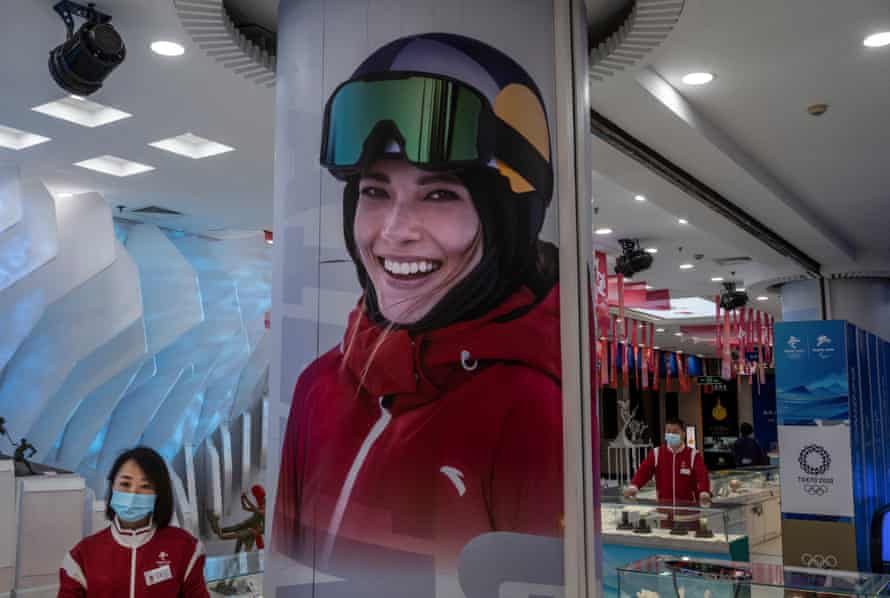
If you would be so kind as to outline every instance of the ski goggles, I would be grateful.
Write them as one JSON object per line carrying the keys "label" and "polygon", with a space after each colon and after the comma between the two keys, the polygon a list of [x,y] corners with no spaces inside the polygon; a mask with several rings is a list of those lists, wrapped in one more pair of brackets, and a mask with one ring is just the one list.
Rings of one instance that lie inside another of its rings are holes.
{"label": "ski goggles", "polygon": [[368,150],[379,150],[383,147],[370,147],[371,143],[383,143],[394,138],[399,143],[404,160],[424,169],[454,169],[489,163],[493,154],[496,135],[496,119],[486,98],[475,89],[459,81],[421,73],[400,73],[390,78],[348,81],[337,88],[326,105],[323,127],[320,163],[336,176],[345,177],[359,169]]}

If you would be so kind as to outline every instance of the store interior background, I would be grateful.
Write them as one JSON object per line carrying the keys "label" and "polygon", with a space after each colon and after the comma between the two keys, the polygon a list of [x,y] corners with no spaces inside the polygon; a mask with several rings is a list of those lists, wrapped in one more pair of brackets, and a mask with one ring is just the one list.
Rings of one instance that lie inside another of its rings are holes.
{"label": "store interior background", "polygon": [[[244,519],[238,495],[263,479],[267,450],[268,384],[273,228],[274,57],[259,47],[239,46],[237,28],[221,27],[225,16],[275,33],[276,0],[226,2],[114,0],[103,4],[128,46],[127,60],[88,101],[102,104],[86,111],[86,119],[103,118],[111,107],[128,116],[99,126],[83,126],[33,109],[61,99],[65,115],[86,103],[61,91],[46,72],[46,53],[64,38],[64,28],[48,1],[11,2],[3,8],[0,117],[0,411],[14,442],[25,438],[37,448],[32,460],[40,471],[59,471],[17,491],[12,468],[0,469],[0,596],[12,588],[51,586],[66,546],[101,526],[106,470],[120,449],[142,442],[162,452],[176,476],[177,522],[203,537],[211,556],[230,554],[233,544],[213,538],[207,523],[208,509],[221,513],[226,524]],[[714,340],[703,328],[716,327],[713,302],[723,282],[736,281],[751,296],[750,306],[779,320],[844,319],[883,338],[890,339],[890,238],[886,233],[889,180],[885,163],[890,124],[883,111],[890,96],[890,47],[864,48],[863,37],[890,28],[890,12],[882,1],[753,3],[718,0],[680,2],[674,19],[630,52],[615,54],[606,42],[630,16],[631,0],[588,2],[591,48],[590,100],[594,111],[766,227],[819,266],[820,279],[796,256],[783,252],[594,133],[592,137],[594,251],[606,252],[611,270],[622,239],[638,239],[643,248],[658,249],[652,267],[634,278],[677,299],[700,298],[703,306],[692,313],[627,313],[659,330],[652,345],[698,360],[700,374],[718,375],[720,362]],[[633,388],[604,389],[601,398],[601,459],[606,497],[613,489],[607,448],[619,430],[617,399],[625,397],[658,442],[666,416],[676,415],[697,426],[699,447],[720,457],[701,432],[706,416],[698,383],[681,393],[676,380],[664,381],[657,393]],[[730,382],[724,405],[738,423],[751,422],[764,448],[776,450],[775,379],[770,369],[764,385],[746,377]],[[316,211],[287,218],[302,221],[307,260],[319,259],[319,227],[339,227],[339,215]],[[42,495],[63,492],[83,505],[46,520]],[[131,160],[136,166],[111,165],[116,175],[89,170],[76,164],[103,155]],[[752,561],[782,562],[780,538],[751,547]],[[186,48],[183,56],[159,56],[149,49],[156,40],[174,40]],[[713,72],[713,82],[695,87],[681,82],[685,73]],[[40,520],[47,535],[23,538],[20,522]],[[178,147],[187,157],[148,144],[190,134]],[[201,38],[210,19],[222,42]],[[807,107],[827,103],[827,112],[814,117]],[[24,511],[20,500],[30,491],[36,500]],[[356,293],[344,290],[336,299],[349,303]],[[0,454],[14,451],[5,439],[0,439]],[[212,141],[229,148],[218,155]]]}

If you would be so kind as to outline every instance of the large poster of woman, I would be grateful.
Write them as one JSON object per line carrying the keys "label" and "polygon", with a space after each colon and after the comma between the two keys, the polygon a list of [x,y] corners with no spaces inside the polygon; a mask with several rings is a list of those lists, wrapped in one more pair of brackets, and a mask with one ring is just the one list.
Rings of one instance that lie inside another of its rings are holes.
{"label": "large poster of woman", "polygon": [[[314,573],[309,585],[326,596],[463,596],[469,592],[459,573],[469,544],[492,533],[496,541],[544,540],[552,555],[560,556],[563,530],[563,444],[557,248],[541,234],[555,192],[550,110],[538,82],[514,57],[485,41],[456,33],[405,34],[374,48],[326,96],[317,148],[322,176],[341,193],[342,239],[361,291],[345,318],[342,338],[302,370],[294,387],[279,389],[291,402],[283,425],[270,551]],[[295,581],[283,595],[304,595],[305,586]],[[543,83],[552,87],[552,72]]]}

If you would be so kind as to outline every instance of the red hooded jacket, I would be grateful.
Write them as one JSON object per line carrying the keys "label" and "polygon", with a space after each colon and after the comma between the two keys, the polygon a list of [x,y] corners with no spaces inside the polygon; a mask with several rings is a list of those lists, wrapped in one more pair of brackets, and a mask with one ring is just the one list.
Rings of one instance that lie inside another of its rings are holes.
{"label": "red hooded jacket", "polygon": [[557,536],[562,534],[563,468],[558,287],[548,296],[521,316],[510,319],[503,316],[532,305],[534,298],[528,290],[521,290],[484,317],[412,337],[406,331],[385,332],[355,309],[342,345],[319,358],[298,379],[284,439],[273,530],[274,549],[298,559],[323,564],[330,557],[340,558],[355,542],[434,557],[436,570],[452,568],[462,548],[474,537],[493,530]]}
{"label": "red hooded jacket", "polygon": [[658,501],[674,504],[683,504],[698,503],[703,493],[710,495],[710,484],[707,470],[701,453],[687,446],[675,453],[665,444],[650,451],[632,479],[632,486],[638,489],[645,485],[654,476],[656,480],[656,492]]}

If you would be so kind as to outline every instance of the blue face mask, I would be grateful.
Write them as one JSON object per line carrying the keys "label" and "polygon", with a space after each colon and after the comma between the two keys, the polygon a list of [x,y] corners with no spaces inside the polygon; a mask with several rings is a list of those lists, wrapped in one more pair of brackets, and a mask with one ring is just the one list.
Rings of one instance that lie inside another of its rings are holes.
{"label": "blue face mask", "polygon": [[678,447],[682,442],[680,434],[669,433],[665,433],[665,440],[666,444],[670,447]]}
{"label": "blue face mask", "polygon": [[152,494],[141,494],[113,491],[111,502],[111,507],[121,521],[131,523],[143,519],[153,512],[155,505],[156,495]]}

